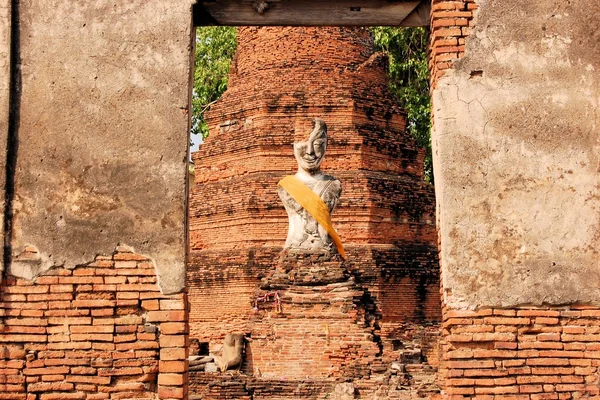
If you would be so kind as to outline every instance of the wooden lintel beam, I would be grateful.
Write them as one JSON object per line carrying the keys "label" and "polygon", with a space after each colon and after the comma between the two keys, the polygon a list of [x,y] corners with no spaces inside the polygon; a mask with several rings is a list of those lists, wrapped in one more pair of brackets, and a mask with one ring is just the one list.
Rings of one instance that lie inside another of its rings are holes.
{"label": "wooden lintel beam", "polygon": [[199,0],[194,6],[194,25],[261,26],[407,26],[429,26],[429,6],[430,0],[336,0],[332,1],[318,0]]}

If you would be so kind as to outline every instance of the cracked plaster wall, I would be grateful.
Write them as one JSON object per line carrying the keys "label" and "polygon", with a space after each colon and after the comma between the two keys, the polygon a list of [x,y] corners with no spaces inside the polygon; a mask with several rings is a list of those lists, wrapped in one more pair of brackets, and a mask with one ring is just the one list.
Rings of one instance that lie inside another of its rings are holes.
{"label": "cracked plaster wall", "polygon": [[[57,0],[20,0],[20,48],[22,79],[15,187],[11,274],[18,276],[31,276],[54,265],[69,267],[92,261],[97,254],[111,254],[118,243],[131,245],[136,252],[150,256],[156,265],[162,290],[168,294],[184,288],[187,151],[189,88],[193,45],[190,0],[165,2],[157,0],[121,2],[97,1],[92,3]],[[20,261],[18,255],[25,249],[38,250],[38,260]],[[0,39],[4,37],[4,25],[0,23]],[[3,40],[0,44],[0,54],[4,53]]]}
{"label": "cracked plaster wall", "polygon": [[600,12],[600,3],[588,0],[552,1],[483,0],[479,2],[473,33],[468,37],[465,55],[441,78],[433,95],[434,127],[433,139],[438,213],[442,248],[441,253],[442,273],[445,301],[452,308],[581,303],[600,304],[600,261],[598,253],[600,237],[599,157],[600,153],[599,116],[600,90],[600,29],[596,21]]}

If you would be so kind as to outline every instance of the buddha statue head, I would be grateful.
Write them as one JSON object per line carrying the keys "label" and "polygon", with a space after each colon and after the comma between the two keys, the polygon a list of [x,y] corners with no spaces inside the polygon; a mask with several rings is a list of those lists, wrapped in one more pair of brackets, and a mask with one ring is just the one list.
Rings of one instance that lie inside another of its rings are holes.
{"label": "buddha statue head", "polygon": [[311,175],[315,174],[320,171],[320,166],[324,157],[327,146],[327,128],[325,122],[319,118],[314,118],[314,127],[309,136],[307,141],[298,142],[294,144],[294,155],[297,161],[299,169],[299,172],[303,171]]}

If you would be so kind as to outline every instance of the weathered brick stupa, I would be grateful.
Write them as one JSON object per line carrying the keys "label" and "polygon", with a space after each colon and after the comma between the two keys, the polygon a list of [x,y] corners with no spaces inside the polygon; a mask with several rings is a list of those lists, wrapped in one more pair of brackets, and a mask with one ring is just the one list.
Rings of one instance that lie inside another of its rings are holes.
{"label": "weathered brick stupa", "polygon": [[[423,181],[423,152],[405,131],[405,113],[395,104],[388,90],[385,55],[375,53],[368,30],[352,28],[242,28],[238,32],[238,50],[230,72],[229,88],[207,115],[211,136],[193,156],[197,178],[190,197],[190,230],[191,252],[187,278],[190,302],[190,336],[204,352],[216,352],[228,333],[242,333],[248,338],[237,386],[221,373],[192,372],[192,389],[207,397],[225,394],[243,399],[249,390],[266,398],[270,395],[312,398],[333,391],[337,383],[349,380],[360,395],[378,390],[388,398],[403,397],[436,366],[436,329],[440,308],[433,187]],[[323,259],[318,256],[291,257],[282,251],[288,228],[287,215],[277,193],[277,182],[297,169],[291,144],[307,138],[315,117],[327,123],[329,142],[322,170],[342,181],[342,197],[331,219],[345,246],[347,259]],[[285,279],[274,279],[274,271],[284,271]],[[300,379],[307,390],[301,392],[294,383]],[[265,384],[269,379],[280,384]]]}

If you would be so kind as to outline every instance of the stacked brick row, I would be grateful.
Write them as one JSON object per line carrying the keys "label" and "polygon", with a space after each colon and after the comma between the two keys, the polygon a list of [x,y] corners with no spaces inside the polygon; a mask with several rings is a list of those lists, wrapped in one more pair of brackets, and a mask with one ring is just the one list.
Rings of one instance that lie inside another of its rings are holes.
{"label": "stacked brick row", "polygon": [[31,280],[6,277],[0,289],[3,324],[0,328],[0,399],[28,400],[105,399],[182,399],[187,393],[187,318],[185,294],[162,295],[157,284],[157,277],[151,260],[122,248],[112,256],[98,256],[94,262],[71,270],[59,268],[50,270]]}
{"label": "stacked brick row", "polygon": [[431,11],[430,62],[429,60],[430,77],[432,84],[432,90],[436,87],[437,82],[444,72],[452,67],[453,60],[459,59],[464,55],[465,49],[465,41],[472,31],[474,13],[478,6],[474,0],[460,0],[456,1],[440,0],[433,0]]}
{"label": "stacked brick row", "polygon": [[462,398],[466,397],[520,399],[525,400],[590,398],[600,395],[600,310],[596,307],[573,306],[562,308],[483,309],[476,311],[464,311],[448,310],[444,313],[443,332],[443,357],[440,378],[444,383],[446,395],[450,398]]}
{"label": "stacked brick row", "polygon": [[335,382],[329,381],[304,379],[299,381],[247,376],[242,374],[221,376],[210,375],[190,371],[191,380],[190,390],[196,393],[195,397],[205,400],[230,399],[249,400],[261,400],[265,399],[274,400],[305,399],[315,400],[320,399],[332,399],[331,394],[334,390]]}

